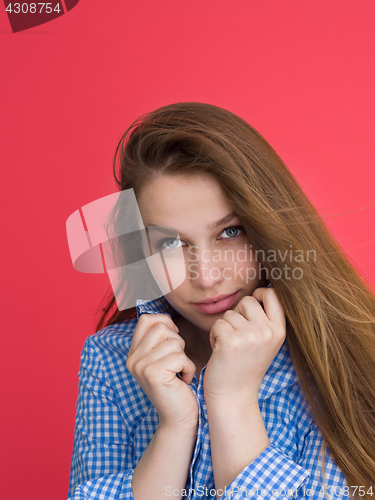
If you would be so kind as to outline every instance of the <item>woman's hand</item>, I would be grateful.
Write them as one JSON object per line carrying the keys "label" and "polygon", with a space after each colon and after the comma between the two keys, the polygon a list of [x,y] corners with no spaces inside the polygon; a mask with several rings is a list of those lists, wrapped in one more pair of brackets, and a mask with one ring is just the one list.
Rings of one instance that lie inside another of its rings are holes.
{"label": "woman's hand", "polygon": [[[216,401],[227,404],[251,405],[258,404],[258,393],[260,385],[266,372],[284,341],[286,334],[286,323],[285,314],[274,288],[257,288],[252,295],[243,297],[234,310],[229,310],[224,313],[223,318],[216,321],[213,326],[210,333],[210,341],[213,351],[206,368],[204,375],[204,392],[206,401]],[[259,303],[263,301],[264,311]]]}
{"label": "woman's hand", "polygon": [[[135,329],[126,365],[127,368],[137,381],[157,410],[159,417],[159,425],[165,427],[177,427],[181,426],[194,432],[198,421],[198,403],[188,384],[192,381],[196,370],[195,364],[184,353],[185,343],[181,336],[177,333],[178,329],[170,317],[163,314],[142,314]],[[181,380],[175,375],[182,371]]]}

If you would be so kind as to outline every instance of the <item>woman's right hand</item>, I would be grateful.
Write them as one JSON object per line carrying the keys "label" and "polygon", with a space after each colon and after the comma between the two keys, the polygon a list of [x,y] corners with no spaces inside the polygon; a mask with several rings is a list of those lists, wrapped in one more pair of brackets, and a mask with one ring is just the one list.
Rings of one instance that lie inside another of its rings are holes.
{"label": "woman's right hand", "polygon": [[[133,337],[126,364],[127,368],[137,381],[157,410],[159,417],[159,425],[167,427],[171,426],[178,427],[184,427],[195,431],[198,421],[198,404],[194,394],[189,386],[195,374],[196,366],[184,353],[185,343],[181,336],[177,334],[177,327],[169,316],[162,314],[142,314],[139,319]],[[175,375],[181,371],[181,380]]]}

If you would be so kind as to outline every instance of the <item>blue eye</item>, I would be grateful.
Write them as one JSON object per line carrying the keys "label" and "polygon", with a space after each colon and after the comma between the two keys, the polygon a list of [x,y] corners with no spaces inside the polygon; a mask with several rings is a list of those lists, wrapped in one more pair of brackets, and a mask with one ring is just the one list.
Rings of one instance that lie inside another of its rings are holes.
{"label": "blue eye", "polygon": [[167,249],[171,249],[171,250],[179,247],[180,246],[179,243],[182,243],[181,240],[175,238],[171,238],[160,242],[157,246],[158,249],[163,249],[161,250]]}
{"label": "blue eye", "polygon": [[223,239],[232,239],[238,236],[243,232],[243,227],[241,226],[232,226],[232,227],[225,228],[221,234],[222,235],[223,233],[227,233],[227,234],[226,238],[224,235]]}
{"label": "blue eye", "polygon": [[[159,241],[154,247],[158,250],[173,250],[181,247],[185,244],[183,241],[177,238],[170,238]],[[234,239],[244,233],[244,228],[241,226],[231,226],[224,229],[220,235],[220,239]]]}

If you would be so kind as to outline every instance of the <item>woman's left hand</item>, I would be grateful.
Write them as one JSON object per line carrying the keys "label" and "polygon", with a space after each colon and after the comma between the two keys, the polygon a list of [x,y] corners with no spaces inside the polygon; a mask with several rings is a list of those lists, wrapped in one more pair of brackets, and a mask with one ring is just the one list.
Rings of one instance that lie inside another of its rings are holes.
{"label": "woman's left hand", "polygon": [[[223,318],[216,321],[210,332],[210,341],[213,351],[205,370],[203,383],[206,402],[213,401],[228,404],[233,404],[237,403],[241,405],[258,404],[258,390],[266,372],[283,343],[286,335],[286,321],[284,311],[274,288],[257,288],[252,295],[243,297],[233,311],[229,310],[224,313]],[[264,310],[259,303],[263,302]]]}

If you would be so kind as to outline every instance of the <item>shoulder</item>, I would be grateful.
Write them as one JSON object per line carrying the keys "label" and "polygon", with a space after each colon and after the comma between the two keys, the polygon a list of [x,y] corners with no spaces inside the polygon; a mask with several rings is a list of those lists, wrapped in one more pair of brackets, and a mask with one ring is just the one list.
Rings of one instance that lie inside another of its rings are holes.
{"label": "shoulder", "polygon": [[81,376],[85,373],[89,372],[98,377],[107,379],[116,378],[116,375],[126,370],[126,361],[131,344],[135,327],[138,320],[134,318],[121,323],[114,324],[106,327],[94,334],[87,337],[84,344],[81,354]]}
{"label": "shoulder", "polygon": [[126,423],[128,429],[132,429],[143,416],[148,412],[152,405],[138,383],[126,367],[126,363],[135,328],[138,320],[135,318],[122,323],[111,325],[88,337],[85,342],[81,356],[81,364],[79,376],[82,395],[87,392],[100,394],[101,401],[110,402],[116,409],[120,412],[122,420]]}
{"label": "shoulder", "polygon": [[92,335],[88,336],[84,344],[83,351],[90,350],[100,352],[103,356],[115,353],[127,355],[130,348],[135,328],[138,320],[134,318],[121,323],[117,323],[106,327]]}

